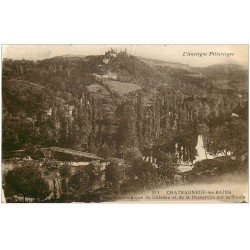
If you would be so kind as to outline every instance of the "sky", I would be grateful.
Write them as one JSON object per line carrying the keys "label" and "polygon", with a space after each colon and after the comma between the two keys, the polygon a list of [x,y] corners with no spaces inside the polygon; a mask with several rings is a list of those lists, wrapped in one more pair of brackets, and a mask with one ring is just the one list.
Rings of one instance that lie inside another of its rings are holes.
{"label": "sky", "polygon": [[[129,54],[172,62],[176,62],[190,65],[191,66],[207,66],[215,64],[223,64],[221,63],[248,65],[248,45],[2,45],[2,58],[21,59],[36,60],[40,60],[57,56],[73,54],[71,55],[92,55],[103,54],[112,47],[118,51],[124,50],[126,49]],[[225,54],[218,55],[214,54],[210,54],[210,52],[218,53],[229,53],[227,57]],[[203,56],[198,56],[198,53],[203,53]],[[191,53],[196,53],[195,55]]]}

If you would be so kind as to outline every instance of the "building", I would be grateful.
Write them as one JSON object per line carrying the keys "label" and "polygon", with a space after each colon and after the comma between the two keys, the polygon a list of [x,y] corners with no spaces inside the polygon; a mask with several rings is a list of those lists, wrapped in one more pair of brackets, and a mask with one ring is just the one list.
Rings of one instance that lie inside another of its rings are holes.
{"label": "building", "polygon": [[109,72],[101,77],[104,79],[108,79],[117,80],[117,73],[111,72]]}
{"label": "building", "polygon": [[52,108],[49,108],[49,110],[45,110],[45,112],[47,116],[51,116],[52,114]]}
{"label": "building", "polygon": [[109,59],[108,58],[104,58],[103,61],[106,65],[107,64],[109,63]]}
{"label": "building", "polygon": [[231,116],[232,117],[238,118],[240,116],[238,114],[234,113],[232,113]]}
{"label": "building", "polygon": [[105,54],[105,58],[103,60],[104,63],[107,64],[108,64],[110,59],[113,58],[115,58],[117,56],[117,52],[115,51],[111,48],[111,50],[107,51]]}
{"label": "building", "polygon": [[111,48],[111,50],[110,50],[105,53],[105,57],[108,58],[112,58],[117,56],[117,52]]}

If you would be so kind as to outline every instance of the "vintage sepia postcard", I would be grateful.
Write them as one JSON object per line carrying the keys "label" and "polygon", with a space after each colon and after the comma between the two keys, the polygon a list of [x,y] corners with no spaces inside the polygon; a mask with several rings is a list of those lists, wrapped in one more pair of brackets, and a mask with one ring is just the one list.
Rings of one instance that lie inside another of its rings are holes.
{"label": "vintage sepia postcard", "polygon": [[75,202],[168,203],[248,203],[248,45],[2,45],[2,189],[1,202],[6,203],[71,203]]}

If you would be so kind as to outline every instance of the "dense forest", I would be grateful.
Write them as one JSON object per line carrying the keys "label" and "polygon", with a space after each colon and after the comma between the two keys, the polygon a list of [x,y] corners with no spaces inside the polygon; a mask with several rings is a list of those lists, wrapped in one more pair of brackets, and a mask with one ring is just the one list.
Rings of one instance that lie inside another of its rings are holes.
{"label": "dense forest", "polygon": [[124,148],[134,147],[143,152],[149,147],[165,144],[170,141],[175,140],[181,135],[197,131],[198,124],[206,124],[213,123],[230,115],[234,110],[239,109],[247,105],[247,72],[243,67],[236,65],[217,65],[204,68],[190,68],[189,70],[161,65],[150,65],[146,60],[142,60],[125,52],[116,53],[111,50],[104,55],[83,57],[77,56],[62,56],[39,61],[18,60],[20,61],[4,59],[3,65],[3,151],[45,146],[58,146],[101,154],[103,147],[108,146],[111,154],[119,155]]}

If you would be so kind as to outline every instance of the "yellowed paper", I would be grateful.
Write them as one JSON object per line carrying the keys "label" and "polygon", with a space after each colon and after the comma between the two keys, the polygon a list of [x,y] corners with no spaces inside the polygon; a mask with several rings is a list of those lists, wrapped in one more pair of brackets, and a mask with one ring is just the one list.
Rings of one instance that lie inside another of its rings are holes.
{"label": "yellowed paper", "polygon": [[25,202],[34,203],[113,202],[128,203],[248,203],[248,45],[2,45],[2,52],[2,181],[2,202],[13,203]]}

